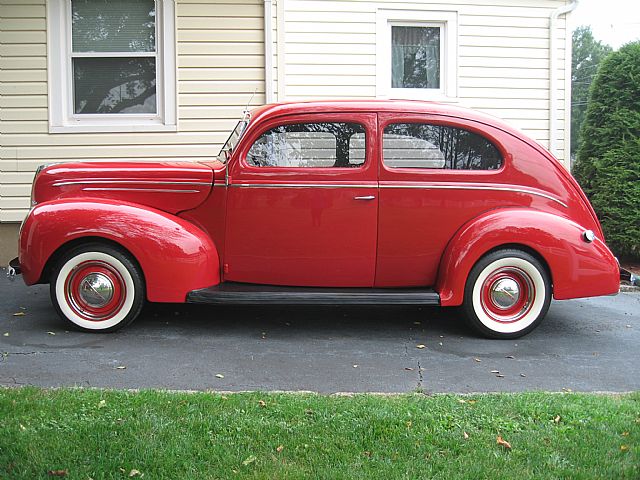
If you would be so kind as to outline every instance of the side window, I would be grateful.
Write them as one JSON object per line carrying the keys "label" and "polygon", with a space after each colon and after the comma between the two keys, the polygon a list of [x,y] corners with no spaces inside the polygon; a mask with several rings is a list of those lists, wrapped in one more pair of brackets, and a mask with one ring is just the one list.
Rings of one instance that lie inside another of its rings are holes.
{"label": "side window", "polygon": [[362,165],[365,159],[365,129],[361,124],[336,122],[334,123],[304,123],[279,126],[266,132],[253,143],[245,159],[250,166],[260,167],[314,168],[341,167],[356,167]]}
{"label": "side window", "polygon": [[417,168],[471,170],[497,170],[503,165],[503,159],[497,148],[486,138],[476,133],[460,128],[419,123],[398,123],[389,125],[384,129],[383,140],[383,149],[384,165],[393,168]]}

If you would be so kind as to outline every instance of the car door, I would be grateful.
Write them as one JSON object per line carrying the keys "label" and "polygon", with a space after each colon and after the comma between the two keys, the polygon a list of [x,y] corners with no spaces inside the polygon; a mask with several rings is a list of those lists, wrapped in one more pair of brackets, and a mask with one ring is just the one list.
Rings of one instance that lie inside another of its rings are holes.
{"label": "car door", "polygon": [[290,115],[269,120],[248,132],[229,167],[224,274],[225,281],[294,286],[369,287],[373,285],[375,273],[378,198],[376,157],[373,153],[377,123],[375,113],[359,114],[320,114]]}
{"label": "car door", "polygon": [[418,286],[431,286],[435,284],[443,251],[455,232],[468,221],[484,212],[500,206],[522,204],[521,195],[504,187],[505,151],[491,134],[491,128],[485,125],[482,131],[477,123],[459,118],[406,113],[381,113],[379,117],[380,187],[378,246],[375,287]]}

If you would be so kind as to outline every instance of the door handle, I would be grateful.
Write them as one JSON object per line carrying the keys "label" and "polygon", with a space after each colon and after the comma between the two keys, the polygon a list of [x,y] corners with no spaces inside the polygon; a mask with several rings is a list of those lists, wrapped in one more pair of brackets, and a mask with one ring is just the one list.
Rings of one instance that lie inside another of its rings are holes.
{"label": "door handle", "polygon": [[366,200],[366,201],[370,200],[374,200],[376,197],[373,195],[370,195],[366,196],[357,196],[353,198],[356,200]]}

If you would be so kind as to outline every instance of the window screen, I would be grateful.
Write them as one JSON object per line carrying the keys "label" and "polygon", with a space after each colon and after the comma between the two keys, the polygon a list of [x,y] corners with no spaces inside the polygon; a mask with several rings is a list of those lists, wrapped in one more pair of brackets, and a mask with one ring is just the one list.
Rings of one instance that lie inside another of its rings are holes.
{"label": "window screen", "polygon": [[89,114],[156,113],[156,9],[154,0],[71,0],[72,28],[72,58],[74,89],[74,114]]}
{"label": "window screen", "polygon": [[472,170],[496,170],[502,166],[503,160],[499,150],[488,140],[479,134],[460,128],[447,126],[417,123],[399,123],[389,125],[384,129],[383,140],[383,153],[385,166],[396,168],[418,168]]}
{"label": "window screen", "polygon": [[305,123],[279,126],[266,132],[253,144],[248,153],[246,160],[249,165],[260,167],[316,168],[337,167],[356,167],[364,163],[365,155],[365,131],[363,125],[352,123]]}

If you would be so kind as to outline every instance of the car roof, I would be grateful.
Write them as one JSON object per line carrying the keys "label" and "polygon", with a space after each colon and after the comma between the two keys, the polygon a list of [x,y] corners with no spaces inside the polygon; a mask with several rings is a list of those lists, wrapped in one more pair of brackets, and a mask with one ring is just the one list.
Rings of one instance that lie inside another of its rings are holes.
{"label": "car roof", "polygon": [[496,128],[521,140],[536,149],[546,157],[558,163],[558,160],[549,152],[546,147],[522,131],[512,126],[499,118],[480,111],[465,107],[437,102],[417,100],[363,99],[338,99],[334,100],[320,100],[296,101],[268,104],[251,110],[251,122],[254,123],[268,117],[274,117],[298,114],[319,113],[389,112],[402,113],[413,113],[446,116],[474,121]]}
{"label": "car roof", "polygon": [[252,120],[256,121],[268,116],[275,116],[310,113],[343,113],[366,112],[416,113],[457,117],[476,121],[498,128],[521,138],[527,136],[498,118],[488,114],[467,108],[454,105],[428,101],[408,100],[366,99],[368,100],[324,100],[289,102],[270,104],[259,107],[251,111]]}

